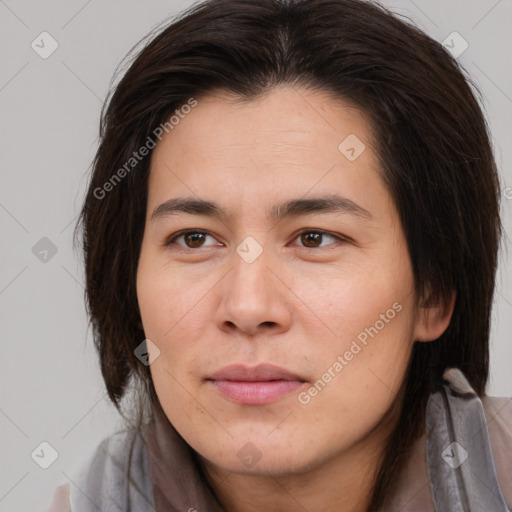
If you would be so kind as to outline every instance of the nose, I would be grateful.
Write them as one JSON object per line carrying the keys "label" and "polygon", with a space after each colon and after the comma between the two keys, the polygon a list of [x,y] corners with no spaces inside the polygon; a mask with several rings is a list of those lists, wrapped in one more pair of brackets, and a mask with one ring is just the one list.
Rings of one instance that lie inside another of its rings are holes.
{"label": "nose", "polygon": [[264,252],[254,261],[249,263],[235,252],[233,256],[233,266],[220,284],[221,299],[216,314],[216,321],[219,328],[225,332],[232,333],[237,331],[246,335],[253,336],[260,334],[275,334],[284,332],[290,328],[292,315],[291,310],[293,293],[287,287],[285,272],[272,262]]}

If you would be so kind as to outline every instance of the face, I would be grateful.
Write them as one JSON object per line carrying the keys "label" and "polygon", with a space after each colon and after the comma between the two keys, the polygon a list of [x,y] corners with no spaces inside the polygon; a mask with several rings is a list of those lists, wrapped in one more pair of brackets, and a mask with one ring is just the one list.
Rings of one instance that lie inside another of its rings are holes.
{"label": "face", "polygon": [[145,334],[150,341],[151,374],[161,406],[177,431],[210,465],[239,473],[286,475],[310,470],[366,445],[382,443],[375,433],[393,404],[408,364],[413,342],[422,334],[411,265],[397,211],[380,175],[378,159],[372,145],[370,126],[361,112],[326,94],[281,86],[257,101],[237,104],[227,93],[217,92],[203,98],[160,140],[151,158],[146,222],[137,276],[137,293]]}

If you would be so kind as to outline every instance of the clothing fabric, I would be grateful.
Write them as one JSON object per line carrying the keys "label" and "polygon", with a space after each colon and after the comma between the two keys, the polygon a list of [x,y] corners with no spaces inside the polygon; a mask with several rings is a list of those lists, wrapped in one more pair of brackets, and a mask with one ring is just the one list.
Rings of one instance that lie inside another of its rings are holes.
{"label": "clothing fabric", "polygon": [[500,489],[496,473],[489,436],[482,404],[460,370],[448,373],[450,385],[431,396],[427,408],[427,433],[432,432],[427,441],[427,458],[433,498],[436,510],[448,510],[455,512],[486,510],[505,512],[509,511]]}
{"label": "clothing fabric", "polygon": [[[430,395],[427,406],[425,433],[413,446],[409,460],[402,474],[397,489],[388,506],[379,512],[512,512],[512,398],[490,397],[479,398],[459,368],[445,370],[442,389]],[[224,512],[203,476],[194,452],[170,423],[161,407],[157,406],[154,411],[154,419],[144,432],[123,431],[110,436],[103,441],[71,485],[58,487],[50,512]]]}

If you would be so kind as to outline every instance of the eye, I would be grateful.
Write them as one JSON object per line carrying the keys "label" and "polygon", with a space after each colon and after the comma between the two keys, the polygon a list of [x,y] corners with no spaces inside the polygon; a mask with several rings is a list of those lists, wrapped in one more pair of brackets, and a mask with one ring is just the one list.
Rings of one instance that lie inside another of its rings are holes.
{"label": "eye", "polygon": [[[215,241],[216,239],[206,231],[198,230],[185,230],[172,235],[164,244],[166,247],[174,244],[185,249],[198,249],[209,246],[204,244],[208,237]],[[331,234],[321,230],[313,230],[309,229],[303,231],[296,236],[294,240],[300,239],[302,247],[309,249],[323,248],[322,244],[326,238],[335,241],[327,244],[327,246],[332,245],[337,241],[342,242],[348,241],[346,239],[338,235]],[[184,243],[177,243],[181,238]],[[209,245],[223,245],[219,243]]]}
{"label": "eye", "polygon": [[184,245],[179,243],[175,244],[186,249],[195,249],[200,248],[205,246],[204,243],[208,237],[215,241],[215,238],[206,232],[198,230],[186,230],[188,231],[183,231],[172,236],[165,242],[165,245],[168,246],[176,243],[176,240],[183,239]]}
{"label": "eye", "polygon": [[[320,230],[309,230],[299,233],[295,240],[299,239],[305,248],[323,248],[320,244],[324,241],[325,237],[329,238],[335,241],[346,241],[340,236],[336,236]],[[326,245],[333,245],[333,243],[329,243],[331,244]]]}

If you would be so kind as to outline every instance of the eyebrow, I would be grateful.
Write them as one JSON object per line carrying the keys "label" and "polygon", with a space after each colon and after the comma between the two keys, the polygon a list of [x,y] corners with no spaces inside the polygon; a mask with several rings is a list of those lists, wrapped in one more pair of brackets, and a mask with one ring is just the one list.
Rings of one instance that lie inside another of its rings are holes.
{"label": "eyebrow", "polygon": [[[351,214],[358,217],[369,219],[373,217],[370,212],[349,199],[336,195],[328,195],[320,197],[293,199],[287,201],[273,206],[269,211],[268,217],[273,220],[281,220],[288,217],[294,217],[307,215],[311,215],[317,213],[344,213]],[[230,216],[228,212],[215,203],[207,200],[187,197],[178,197],[166,201],[162,203],[154,209],[151,216],[151,221],[182,213],[224,219]]]}

